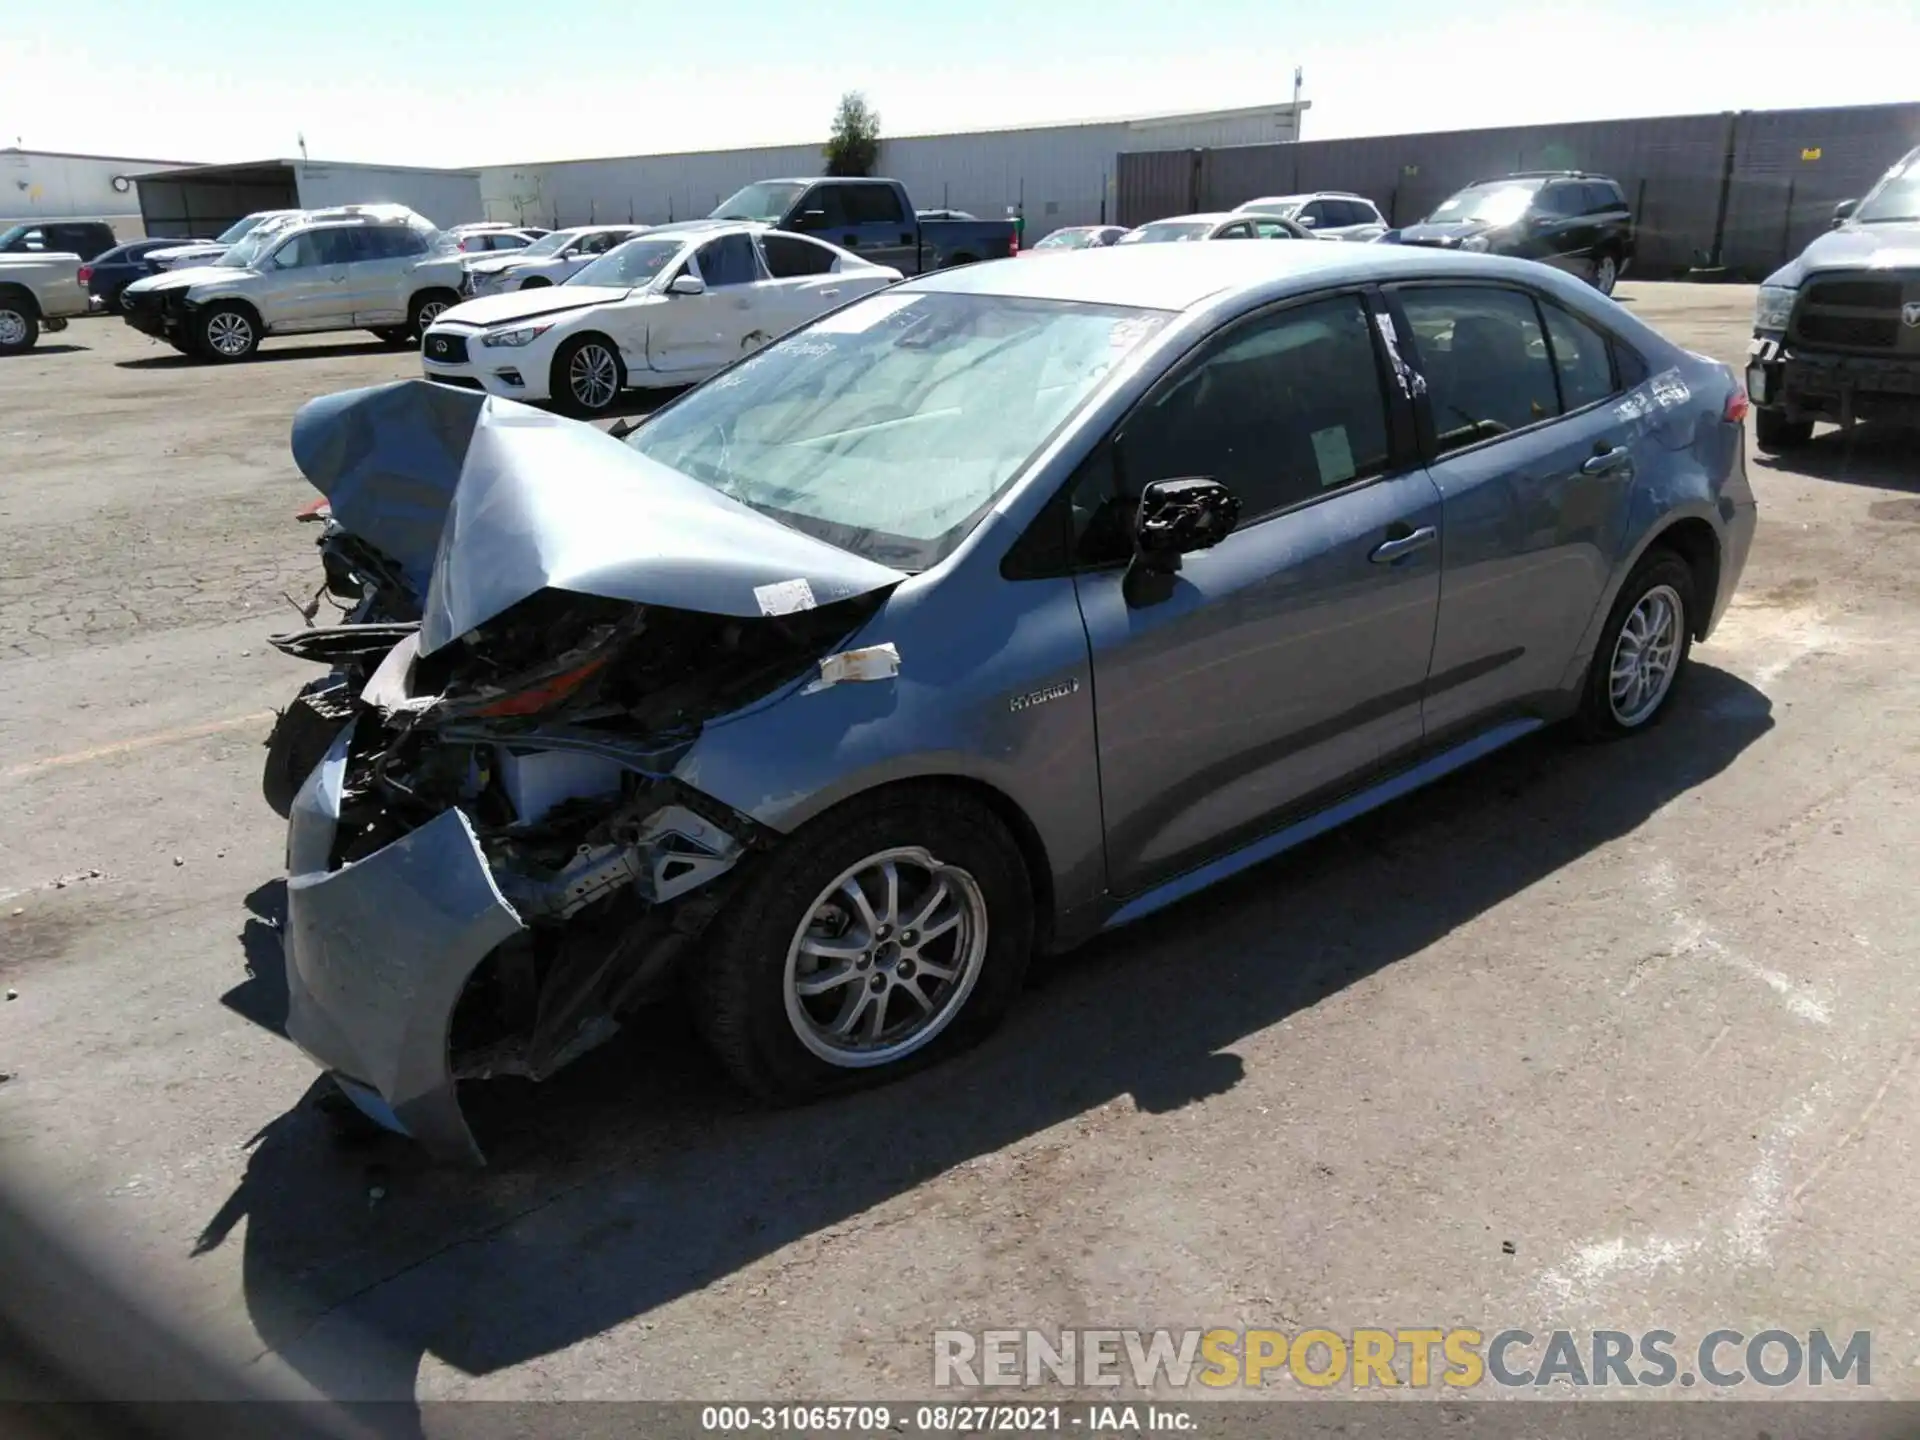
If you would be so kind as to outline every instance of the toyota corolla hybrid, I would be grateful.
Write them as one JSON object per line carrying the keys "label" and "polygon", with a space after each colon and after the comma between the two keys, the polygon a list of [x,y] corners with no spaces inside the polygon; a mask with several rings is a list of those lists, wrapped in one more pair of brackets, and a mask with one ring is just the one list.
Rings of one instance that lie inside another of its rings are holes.
{"label": "toyota corolla hybrid", "polygon": [[927,274],[834,311],[671,402],[624,439],[519,405],[412,381],[313,401],[296,424],[296,454],[341,523],[427,579],[425,612],[347,705],[337,737],[294,801],[288,840],[287,1031],[369,1115],[449,1157],[479,1157],[455,1095],[462,1078],[546,1075],[606,1037],[636,1004],[679,992],[729,1073],[755,1094],[793,1102],[892,1077],[979,1039],[1017,1000],[1030,958],[1146,916],[1556,721],[1598,738],[1636,736],[1661,718],[1740,579],[1756,517],[1743,462],[1745,394],[1729,367],[1682,349],[1572,277],[1534,263],[1389,245],[1147,245]]}

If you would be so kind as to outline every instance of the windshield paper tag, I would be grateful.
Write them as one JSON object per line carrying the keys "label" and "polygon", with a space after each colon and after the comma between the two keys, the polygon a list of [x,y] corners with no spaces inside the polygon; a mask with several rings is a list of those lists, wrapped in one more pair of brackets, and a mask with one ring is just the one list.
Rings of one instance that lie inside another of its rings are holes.
{"label": "windshield paper tag", "polygon": [[860,301],[829,314],[810,327],[808,334],[857,334],[866,332],[885,320],[915,303],[917,296],[910,294],[893,296],[882,295]]}
{"label": "windshield paper tag", "polygon": [[802,577],[792,580],[756,587],[753,593],[763,615],[776,616],[796,613],[816,608],[817,603],[808,581]]}

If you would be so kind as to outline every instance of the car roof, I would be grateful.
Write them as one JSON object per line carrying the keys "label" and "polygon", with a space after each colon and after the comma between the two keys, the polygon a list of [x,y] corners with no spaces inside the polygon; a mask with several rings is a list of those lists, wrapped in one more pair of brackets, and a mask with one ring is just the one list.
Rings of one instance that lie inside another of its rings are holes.
{"label": "car roof", "polygon": [[979,294],[1179,311],[1195,308],[1227,292],[1286,294],[1290,291],[1343,283],[1390,280],[1416,274],[1489,280],[1537,277],[1543,268],[1536,263],[1417,247],[1300,243],[1122,246],[1065,252],[1043,266],[1027,266],[1014,261],[992,261],[939,271],[906,281],[894,290]]}
{"label": "car roof", "polygon": [[1177,223],[1213,223],[1228,220],[1245,219],[1247,212],[1220,212],[1204,212],[1162,217],[1153,221],[1145,222],[1133,228],[1143,229],[1150,225]]}

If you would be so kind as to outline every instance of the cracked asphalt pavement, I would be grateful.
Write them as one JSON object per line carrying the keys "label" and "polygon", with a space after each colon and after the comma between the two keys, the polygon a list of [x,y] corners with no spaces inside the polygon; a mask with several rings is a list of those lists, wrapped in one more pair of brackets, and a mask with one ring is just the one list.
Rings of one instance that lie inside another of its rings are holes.
{"label": "cracked asphalt pavement", "polygon": [[[1920,933],[1910,869],[1920,845],[1920,445],[1894,432],[1827,433],[1790,461],[1749,455],[1763,518],[1741,593],[1666,724],[1628,743],[1585,748],[1548,734],[1043,971],[1005,1031],[960,1061],[866,1096],[788,1113],[760,1112],[729,1090],[674,1011],[663,1011],[545,1087],[498,1081],[472,1101],[495,1164],[482,1174],[428,1168],[403,1142],[338,1143],[312,1105],[315,1071],[279,1034],[282,827],[258,796],[260,750],[273,710],[312,672],[265,645],[319,579],[286,436],[296,405],[317,393],[414,373],[413,356],[361,341],[276,342],[246,367],[194,367],[114,321],[85,320],[0,371],[0,983],[0,1163],[55,1224],[221,1356],[293,1385],[352,1398],[926,1398],[935,1329],[1015,1326],[1527,1327],[1873,1332],[1872,1395],[1920,1397],[1920,1148],[1911,1119],[1920,1108]],[[1624,303],[1692,348],[1738,363],[1753,293],[1744,287],[1624,286]]]}

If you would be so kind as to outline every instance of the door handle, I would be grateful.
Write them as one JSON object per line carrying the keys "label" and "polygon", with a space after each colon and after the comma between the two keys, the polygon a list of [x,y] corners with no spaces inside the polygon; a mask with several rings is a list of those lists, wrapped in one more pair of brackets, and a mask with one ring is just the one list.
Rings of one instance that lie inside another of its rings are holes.
{"label": "door handle", "polygon": [[1583,463],[1581,469],[1585,475],[1599,475],[1609,473],[1623,466],[1631,458],[1629,449],[1624,446],[1616,446],[1609,449],[1601,450]]}
{"label": "door handle", "polygon": [[1379,564],[1389,564],[1425,548],[1435,542],[1438,532],[1435,526],[1425,526],[1406,534],[1388,539],[1372,550],[1369,555],[1371,562]]}
{"label": "door handle", "polygon": [[833,298],[838,296],[839,292],[838,288],[826,289],[820,291],[822,298]]}

